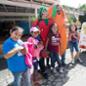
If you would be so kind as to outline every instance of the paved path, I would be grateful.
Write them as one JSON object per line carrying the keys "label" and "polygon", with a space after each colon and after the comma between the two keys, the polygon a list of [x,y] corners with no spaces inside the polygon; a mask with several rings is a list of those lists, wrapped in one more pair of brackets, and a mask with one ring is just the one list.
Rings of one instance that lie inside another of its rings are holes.
{"label": "paved path", "polygon": [[[80,56],[83,61],[83,64],[76,64],[73,68],[69,69],[67,70],[69,71],[65,71],[64,74],[55,73],[53,74],[54,73],[49,73],[50,75],[49,74],[49,79],[47,80],[41,80],[43,81],[39,83],[41,83],[41,86],[86,86],[86,53],[82,53]],[[7,70],[9,69],[5,69],[5,70],[0,71],[0,86],[6,86],[12,82],[13,81],[13,77],[12,74]],[[68,49],[67,51],[66,58],[66,62],[69,63],[71,59],[70,58],[70,53]]]}

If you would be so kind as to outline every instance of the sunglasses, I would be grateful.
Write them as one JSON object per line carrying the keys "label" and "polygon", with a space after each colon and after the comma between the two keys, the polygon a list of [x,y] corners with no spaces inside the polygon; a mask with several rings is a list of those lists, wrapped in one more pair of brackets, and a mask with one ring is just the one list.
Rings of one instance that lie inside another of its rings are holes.
{"label": "sunglasses", "polygon": [[39,31],[35,31],[37,32],[32,32],[35,34],[39,34]]}

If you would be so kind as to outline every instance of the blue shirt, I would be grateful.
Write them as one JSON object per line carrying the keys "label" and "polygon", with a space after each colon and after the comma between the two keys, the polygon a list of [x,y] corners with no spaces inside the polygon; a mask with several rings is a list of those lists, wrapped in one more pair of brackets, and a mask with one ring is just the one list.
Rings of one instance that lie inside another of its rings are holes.
{"label": "blue shirt", "polygon": [[[24,61],[25,58],[23,54],[19,51],[20,52],[18,52],[14,55],[11,57],[7,59],[8,68],[13,72],[22,72],[26,70],[27,68],[26,64],[25,63],[25,59]],[[11,38],[9,38],[4,42],[3,47],[3,53],[6,54],[11,50],[16,47],[21,46],[21,45],[23,42],[21,40],[15,41]]]}

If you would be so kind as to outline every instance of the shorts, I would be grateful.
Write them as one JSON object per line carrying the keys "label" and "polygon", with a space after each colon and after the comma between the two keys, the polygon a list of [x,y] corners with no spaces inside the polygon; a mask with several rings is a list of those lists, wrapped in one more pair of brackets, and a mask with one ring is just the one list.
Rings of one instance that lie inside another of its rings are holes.
{"label": "shorts", "polygon": [[73,41],[69,42],[69,47],[72,54],[75,48],[76,53],[77,52],[79,52],[78,42],[77,41],[75,42],[71,42]]}

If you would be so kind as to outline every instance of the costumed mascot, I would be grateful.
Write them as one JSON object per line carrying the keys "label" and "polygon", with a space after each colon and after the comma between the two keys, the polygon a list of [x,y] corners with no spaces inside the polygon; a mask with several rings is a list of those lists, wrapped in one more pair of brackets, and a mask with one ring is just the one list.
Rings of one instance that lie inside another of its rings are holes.
{"label": "costumed mascot", "polygon": [[[42,5],[39,10],[38,17],[38,19],[34,22],[33,22],[32,26],[38,26],[38,27],[40,30],[40,37],[42,41],[45,48],[46,48],[47,38],[49,30],[50,27],[53,22],[52,18],[48,18],[48,13],[46,7],[47,6]],[[47,76],[45,72],[45,65],[44,60],[45,58],[40,58],[39,63],[41,71],[41,72],[46,79],[47,77]],[[49,66],[49,58],[46,58],[47,60],[47,66]]]}
{"label": "costumed mascot", "polygon": [[65,59],[65,53],[67,46],[67,36],[65,22],[65,18],[64,13],[60,5],[56,4],[58,5],[54,5],[50,7],[49,6],[48,12],[48,16],[49,18],[53,18],[54,22],[57,24],[59,33],[60,33],[61,37],[61,43],[60,54],[62,57],[62,64],[65,65],[65,61],[64,63]]}

